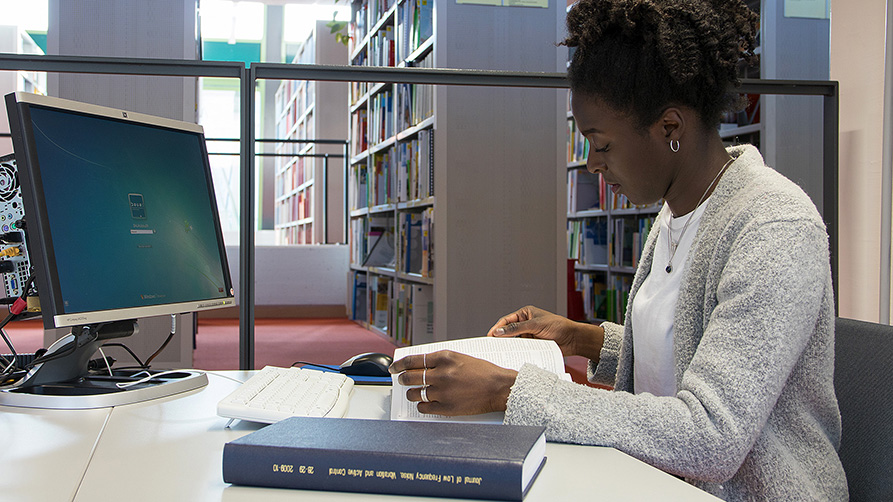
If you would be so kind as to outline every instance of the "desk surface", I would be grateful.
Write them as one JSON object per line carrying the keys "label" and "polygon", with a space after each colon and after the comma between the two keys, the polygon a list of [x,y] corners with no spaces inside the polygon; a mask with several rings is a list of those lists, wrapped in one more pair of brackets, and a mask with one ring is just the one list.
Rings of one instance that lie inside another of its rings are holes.
{"label": "desk surface", "polygon": [[[244,371],[210,372],[208,387],[151,402],[94,410],[41,410],[0,407],[0,436],[5,440],[0,452],[0,486],[9,500],[62,500],[91,501],[108,499],[111,494],[133,501],[227,501],[290,500],[336,501],[377,500],[417,501],[444,500],[414,497],[255,488],[226,485],[222,480],[222,445],[261,427],[257,423],[239,422],[225,430],[226,419],[216,416],[216,404],[248,376]],[[594,493],[600,500],[718,500],[712,496],[615,449],[547,443],[547,462],[524,501],[578,500]],[[351,418],[383,419],[389,415],[389,387],[356,385],[347,414]]]}

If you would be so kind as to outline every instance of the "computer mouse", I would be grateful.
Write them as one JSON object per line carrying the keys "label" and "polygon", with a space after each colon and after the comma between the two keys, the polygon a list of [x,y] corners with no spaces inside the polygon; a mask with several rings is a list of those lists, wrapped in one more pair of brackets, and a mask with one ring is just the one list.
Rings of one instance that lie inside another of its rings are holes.
{"label": "computer mouse", "polygon": [[388,369],[393,360],[391,356],[381,353],[364,353],[355,356],[342,363],[339,368],[340,373],[347,375],[366,376],[390,376]]}

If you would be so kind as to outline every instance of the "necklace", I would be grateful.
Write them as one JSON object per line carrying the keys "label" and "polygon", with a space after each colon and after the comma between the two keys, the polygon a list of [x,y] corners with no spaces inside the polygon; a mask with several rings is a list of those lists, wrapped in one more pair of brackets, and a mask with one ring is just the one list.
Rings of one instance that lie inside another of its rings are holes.
{"label": "necklace", "polygon": [[694,216],[693,212],[698,209],[714,185],[725,170],[732,162],[735,158],[730,158],[723,166],[709,185],[690,214],[684,225],[676,243],[673,242],[671,234],[670,220],[672,219],[672,212],[670,214],[667,226],[667,231],[669,250],[670,253],[667,265],[665,269],[666,273],[671,273],[673,269],[672,262],[676,252],[677,248]]}

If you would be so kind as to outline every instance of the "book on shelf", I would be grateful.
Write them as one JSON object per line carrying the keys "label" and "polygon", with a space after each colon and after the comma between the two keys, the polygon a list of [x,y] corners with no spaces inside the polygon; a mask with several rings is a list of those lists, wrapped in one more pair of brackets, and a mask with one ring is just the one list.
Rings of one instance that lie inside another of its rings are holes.
{"label": "book on shelf", "polygon": [[410,336],[407,330],[407,320],[409,304],[408,303],[408,297],[411,291],[408,284],[399,281],[394,287],[393,291],[391,320],[390,322],[393,329],[390,330],[390,335],[397,344],[406,344],[410,343]]}
{"label": "book on shelf", "polygon": [[[528,338],[476,337],[415,345],[397,348],[394,354],[394,360],[398,360],[410,355],[426,354],[442,350],[450,350],[486,360],[498,366],[518,371],[524,364],[529,363],[559,375],[562,379],[570,381],[572,377],[565,371],[564,360],[560,349],[554,341]],[[446,421],[460,421],[494,423],[502,421],[504,413],[492,413],[477,415],[453,417],[419,413],[415,402],[410,402],[406,397],[406,391],[411,387],[400,384],[397,375],[392,375],[391,420]]]}
{"label": "book on shelf", "polygon": [[583,169],[573,169],[568,171],[568,213],[573,214],[580,211],[595,210],[601,210],[605,209],[602,195],[604,192],[603,186],[604,182],[600,174],[593,174]]}
{"label": "book on shelf", "polygon": [[370,245],[369,250],[361,266],[392,268],[395,264],[396,257],[394,248],[393,235],[388,229],[377,233],[370,231]]}
{"label": "book on shelf", "polygon": [[434,232],[434,207],[429,207],[423,213],[421,232],[421,265],[420,274],[424,277],[434,277],[434,246],[433,242]]}
{"label": "book on shelf", "polygon": [[370,274],[367,280],[367,287],[368,297],[367,304],[369,307],[369,324],[379,329],[387,332],[390,311],[389,307],[391,292],[391,285],[392,281],[389,277]]}
{"label": "book on shelf", "polygon": [[430,285],[418,284],[412,284],[411,289],[408,324],[409,326],[409,341],[416,344],[429,343],[433,341],[434,331],[434,304],[433,287]]}
{"label": "book on shelf", "polygon": [[366,318],[367,312],[366,299],[367,295],[366,288],[367,273],[356,271],[351,271],[349,277],[352,294],[351,310],[350,314],[352,320],[365,322],[369,320]]}
{"label": "book on shelf", "polygon": [[411,51],[422,45],[433,33],[433,8],[434,4],[433,0],[409,0],[413,5],[414,11],[411,32]]}
{"label": "book on shelf", "polygon": [[407,212],[400,214],[401,220],[400,225],[401,271],[405,273],[416,274],[421,274],[422,246],[421,242],[422,232],[422,220],[426,214],[422,212]]}
{"label": "book on shelf", "polygon": [[452,423],[431,423],[341,418],[293,417],[267,426],[224,445],[222,462],[223,482],[239,485],[314,490],[521,501],[545,463],[545,428],[540,426]]}
{"label": "book on shelf", "polygon": [[568,221],[568,240],[569,258],[578,260],[581,266],[608,265],[608,250],[607,217],[598,217]]}
{"label": "book on shelf", "polygon": [[584,316],[587,321],[593,321],[599,319],[614,321],[614,318],[608,318],[606,289],[605,274],[600,272],[581,272],[579,271],[575,273],[575,289],[582,293]]}
{"label": "book on shelf", "polygon": [[396,171],[396,156],[393,148],[389,148],[373,155],[373,173],[368,177],[369,187],[369,203],[373,206],[388,204],[393,202],[395,186],[392,182]]}

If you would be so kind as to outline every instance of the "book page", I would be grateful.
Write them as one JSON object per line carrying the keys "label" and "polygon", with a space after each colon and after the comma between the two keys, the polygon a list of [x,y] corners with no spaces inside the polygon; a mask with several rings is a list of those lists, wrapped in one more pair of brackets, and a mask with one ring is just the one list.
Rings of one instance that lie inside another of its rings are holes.
{"label": "book page", "polygon": [[[404,347],[395,350],[394,361],[407,356],[435,352],[441,350],[451,350],[483,359],[499,366],[518,371],[526,362],[556,374],[566,380],[571,381],[570,375],[565,372],[564,359],[558,346],[554,341],[526,338],[477,337]],[[494,413],[461,417],[449,417],[437,415],[422,414],[417,411],[417,403],[409,401],[406,397],[406,391],[411,387],[402,385],[397,380],[398,375],[392,375],[393,382],[391,402],[391,420],[446,420],[451,421],[502,422],[503,413]]]}

